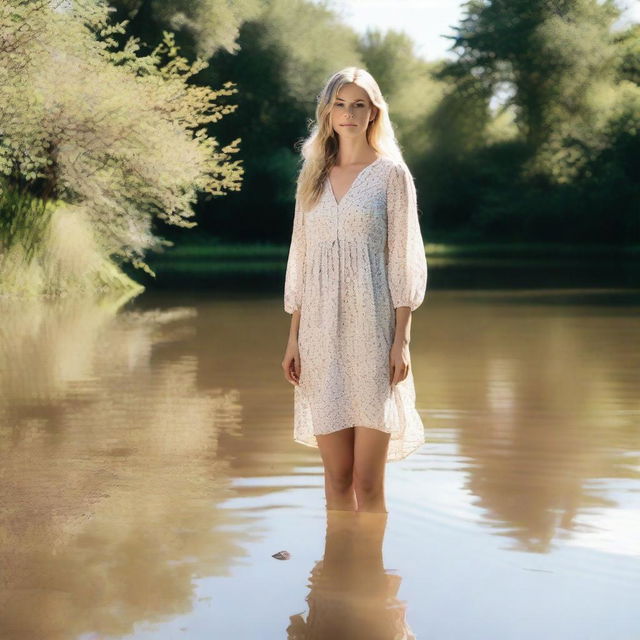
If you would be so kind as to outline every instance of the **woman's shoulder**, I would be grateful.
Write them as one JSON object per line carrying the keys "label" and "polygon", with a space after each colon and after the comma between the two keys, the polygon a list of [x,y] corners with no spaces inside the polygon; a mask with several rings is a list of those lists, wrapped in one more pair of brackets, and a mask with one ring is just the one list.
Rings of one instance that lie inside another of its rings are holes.
{"label": "woman's shoulder", "polygon": [[384,165],[391,169],[402,170],[408,170],[407,165],[404,159],[393,156],[384,155],[380,155],[378,158],[379,162]]}
{"label": "woman's shoulder", "polygon": [[404,159],[387,156],[380,156],[379,160],[381,165],[385,167],[386,172],[389,177],[393,176],[397,178],[403,178],[407,176],[412,176],[411,172]]}

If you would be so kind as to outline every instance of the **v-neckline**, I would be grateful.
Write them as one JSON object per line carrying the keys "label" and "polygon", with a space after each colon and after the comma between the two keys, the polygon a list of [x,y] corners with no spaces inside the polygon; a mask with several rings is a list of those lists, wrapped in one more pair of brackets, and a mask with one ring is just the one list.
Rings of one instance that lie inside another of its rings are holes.
{"label": "v-neckline", "polygon": [[336,199],[332,184],[328,174],[326,178],[330,193],[336,206],[339,206],[343,202],[350,192],[352,188],[357,181],[360,176],[370,167],[377,163],[383,156],[378,156],[378,158],[361,169],[357,174],[339,201]]}

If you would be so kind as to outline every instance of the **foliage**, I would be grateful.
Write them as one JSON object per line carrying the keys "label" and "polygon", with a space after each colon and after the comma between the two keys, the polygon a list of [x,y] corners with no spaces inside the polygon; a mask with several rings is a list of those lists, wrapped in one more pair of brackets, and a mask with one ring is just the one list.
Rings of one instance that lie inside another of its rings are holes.
{"label": "foliage", "polygon": [[110,4],[116,8],[120,19],[128,18],[132,24],[132,32],[141,37],[145,42],[155,42],[163,31],[168,29],[175,34],[176,39],[188,54],[207,59],[221,49],[233,54],[240,49],[237,40],[241,23],[255,17],[261,9],[261,0],[111,0]]}
{"label": "foliage", "polygon": [[591,114],[590,94],[600,82],[610,77],[614,61],[610,33],[611,25],[619,13],[612,1],[599,3],[594,0],[474,0],[467,3],[465,17],[455,31],[453,48],[460,55],[454,66],[461,73],[471,73],[493,90],[502,85],[514,85],[510,100],[517,106],[519,125],[528,142],[536,149],[550,138],[561,124],[568,122],[588,122]]}
{"label": "foliage", "polygon": [[[433,135],[444,140],[425,161],[433,171],[430,208],[435,212],[431,220],[436,229],[464,228],[478,232],[481,237],[500,237],[512,239],[602,240],[612,242],[633,242],[639,238],[638,209],[640,194],[637,178],[640,156],[632,154],[639,146],[640,91],[633,80],[638,77],[637,24],[623,32],[613,32],[612,25],[619,12],[612,2],[589,0],[474,0],[466,4],[466,14],[452,41],[458,59],[444,65],[438,77],[452,81],[454,89],[446,95],[439,110],[445,120],[432,119]],[[495,119],[512,112],[517,134],[496,136]],[[499,98],[503,109],[487,119],[481,117],[483,100]],[[448,106],[449,100],[463,105],[456,119]],[[476,101],[463,101],[463,90],[471,88]],[[474,103],[479,109],[477,118],[470,118]],[[479,124],[475,132],[467,126],[473,120]],[[454,184],[445,174],[456,176]],[[476,139],[476,144],[461,144]]]}
{"label": "foliage", "polygon": [[[24,258],[28,262],[33,259],[38,248],[44,241],[51,216],[51,212],[44,200],[34,195],[25,189],[4,184],[0,191],[0,246],[7,248],[18,245],[22,247]],[[8,251],[1,255],[2,260],[7,261]]]}
{"label": "foliage", "polygon": [[416,54],[414,43],[405,33],[389,30],[384,33],[378,29],[368,29],[359,41],[358,48],[364,64],[377,80],[388,104],[396,132],[406,159],[414,165],[418,164],[420,159],[434,145],[433,132],[429,125],[429,119],[438,107],[448,89],[448,85],[434,77],[439,64],[425,61]]}
{"label": "foliage", "polygon": [[[108,6],[92,0],[20,2],[13,0],[0,7],[0,122],[0,171],[10,188],[29,192],[46,202],[51,198],[70,204],[74,211],[82,211],[103,254],[130,261],[145,269],[144,252],[164,244],[151,230],[155,218],[171,224],[190,228],[197,193],[203,191],[216,196],[239,188],[242,171],[239,161],[230,162],[230,154],[238,152],[238,138],[221,149],[217,139],[207,136],[207,126],[233,111],[234,106],[218,104],[221,97],[235,93],[232,83],[226,81],[219,90],[193,84],[190,79],[208,64],[199,58],[192,64],[179,54],[172,34],[165,32],[160,43],[147,55],[139,55],[139,42],[132,38],[120,47],[115,36],[124,33],[125,23],[110,23]],[[8,207],[0,212],[6,218],[15,216],[16,208]]]}
{"label": "foliage", "polygon": [[616,60],[618,73],[621,79],[640,85],[640,24],[632,24],[630,27],[614,35],[613,41],[616,47]]}

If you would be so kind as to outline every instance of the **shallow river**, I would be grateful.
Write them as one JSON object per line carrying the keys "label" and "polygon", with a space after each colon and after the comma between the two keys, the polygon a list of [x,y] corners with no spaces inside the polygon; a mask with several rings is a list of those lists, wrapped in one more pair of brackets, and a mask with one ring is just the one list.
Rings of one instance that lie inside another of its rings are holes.
{"label": "shallow river", "polygon": [[[640,640],[640,291],[627,288],[480,288],[433,288],[413,318],[411,352],[419,410],[426,428],[426,443],[416,454],[386,467],[387,515],[325,512],[320,452],[292,441],[293,390],[280,368],[289,322],[278,293],[216,295],[205,292],[149,291],[128,302],[0,303],[0,636],[3,640],[192,639],[276,639],[583,640]],[[289,559],[272,557],[287,550]]]}

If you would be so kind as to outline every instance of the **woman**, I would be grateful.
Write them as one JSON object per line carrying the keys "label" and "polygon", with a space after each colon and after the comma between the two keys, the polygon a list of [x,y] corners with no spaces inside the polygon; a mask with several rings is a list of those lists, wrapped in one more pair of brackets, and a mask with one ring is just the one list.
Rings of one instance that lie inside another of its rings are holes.
{"label": "woman", "polygon": [[423,301],[426,289],[427,265],[419,224],[413,179],[401,155],[388,114],[387,105],[374,78],[364,69],[349,67],[333,74],[319,96],[314,126],[302,146],[303,164],[298,178],[294,219],[284,287],[284,309],[292,315],[288,342],[282,365],[286,379],[294,385],[294,440],[308,446],[319,447],[324,466],[327,509],[387,512],[384,497],[385,462],[406,457],[424,443],[424,427],[415,407],[415,393],[409,353],[411,314]]}

